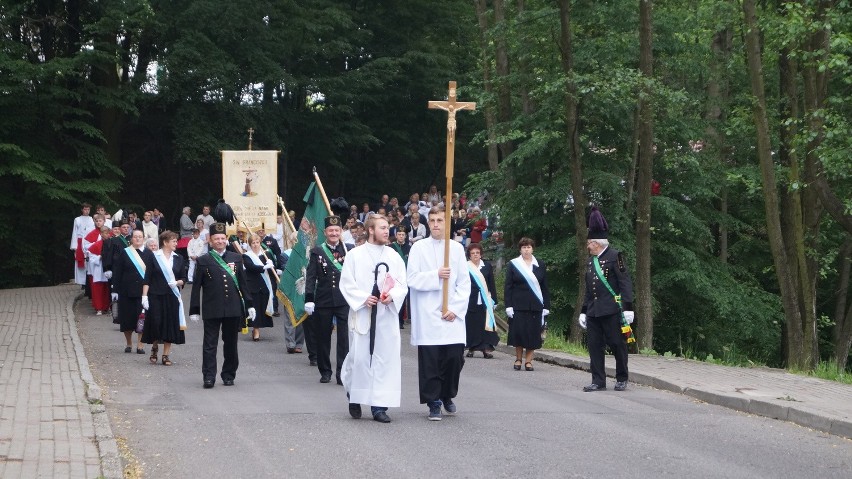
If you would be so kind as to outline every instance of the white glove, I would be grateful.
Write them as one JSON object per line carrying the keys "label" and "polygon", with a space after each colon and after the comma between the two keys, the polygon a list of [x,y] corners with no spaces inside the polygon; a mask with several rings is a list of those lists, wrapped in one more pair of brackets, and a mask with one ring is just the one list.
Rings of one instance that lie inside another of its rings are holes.
{"label": "white glove", "polygon": [[505,309],[506,314],[509,318],[513,318],[514,314],[514,310],[513,307],[509,307]]}
{"label": "white glove", "polygon": [[304,304],[304,308],[305,312],[309,315],[313,315],[315,308],[315,303],[313,302],[308,302]]}
{"label": "white glove", "polygon": [[105,271],[103,274],[104,277],[108,280],[112,278],[112,272],[110,271]]}
{"label": "white glove", "polygon": [[177,285],[177,281],[170,281],[169,283],[168,281],[168,286],[171,287],[176,287]]}
{"label": "white glove", "polygon": [[190,315],[190,319],[191,321],[196,322],[200,320],[200,315],[196,314],[192,314],[194,315]]}
{"label": "white glove", "polygon": [[281,277],[283,275],[283,271],[280,269],[276,269],[276,272],[279,277]]}
{"label": "white glove", "polygon": [[624,317],[628,324],[632,324],[634,320],[635,315],[635,311],[624,311]]}
{"label": "white glove", "polygon": [[274,265],[271,262],[267,262],[263,264],[263,269],[266,270],[274,269]]}
{"label": "white glove", "polygon": [[542,316],[545,317],[549,315],[550,313],[551,312],[547,309],[543,309],[542,312]]}
{"label": "white glove", "polygon": [[579,323],[582,329],[587,329],[587,319],[586,314],[580,314],[579,317]]}
{"label": "white glove", "polygon": [[149,301],[148,296],[142,296],[141,299],[141,305],[144,310],[149,310]]}
{"label": "white glove", "polygon": [[118,300],[118,294],[116,293],[111,293],[111,299],[113,302],[117,302]]}
{"label": "white glove", "polygon": [[254,321],[256,317],[256,311],[254,307],[248,309],[248,316],[250,320]]}

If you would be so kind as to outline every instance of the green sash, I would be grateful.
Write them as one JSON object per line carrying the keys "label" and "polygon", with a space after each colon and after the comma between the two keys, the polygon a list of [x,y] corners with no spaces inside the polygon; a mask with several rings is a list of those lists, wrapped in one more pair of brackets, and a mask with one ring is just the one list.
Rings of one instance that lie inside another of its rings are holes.
{"label": "green sash", "polygon": [[404,261],[404,262],[407,266],[407,258],[404,254],[398,242],[395,241],[392,243],[394,248],[400,256]]}
{"label": "green sash", "polygon": [[597,276],[604,285],[613,296],[622,313],[622,319],[623,317],[623,310],[621,300],[621,296],[616,294],[605,277],[601,268],[599,260],[596,255],[593,260]]}
{"label": "green sash", "polygon": [[121,240],[125,247],[127,247],[129,246],[129,242],[128,241],[123,235],[119,235],[118,238]]}
{"label": "green sash", "polygon": [[273,251],[266,245],[261,241],[260,245],[268,258],[269,259],[273,261],[273,264],[277,263],[277,258],[275,258],[275,255]]}
{"label": "green sash", "polygon": [[222,268],[222,269],[228,273],[239,290],[240,287],[239,283],[234,271],[227,265],[219,254],[214,251],[216,250],[212,250],[208,253]]}
{"label": "green sash", "polygon": [[342,271],[342,264],[334,257],[333,253],[328,246],[324,241],[322,244],[322,248],[326,254],[338,271]]}

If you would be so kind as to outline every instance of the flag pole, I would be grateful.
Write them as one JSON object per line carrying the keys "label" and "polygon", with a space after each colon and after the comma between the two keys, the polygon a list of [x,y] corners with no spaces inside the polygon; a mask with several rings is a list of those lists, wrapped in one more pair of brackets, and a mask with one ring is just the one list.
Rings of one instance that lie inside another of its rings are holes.
{"label": "flag pole", "polygon": [[[320,178],[317,171],[316,167],[314,165],[313,170],[313,174],[318,188],[327,210],[329,216],[334,214],[330,206],[330,203],[326,194]],[[341,237],[340,242],[344,249],[344,251],[348,253],[349,250],[346,244]]]}

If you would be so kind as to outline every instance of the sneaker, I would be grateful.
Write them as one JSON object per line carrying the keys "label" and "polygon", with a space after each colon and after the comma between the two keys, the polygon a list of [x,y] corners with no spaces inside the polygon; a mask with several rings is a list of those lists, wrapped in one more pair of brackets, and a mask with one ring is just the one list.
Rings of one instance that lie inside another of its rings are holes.
{"label": "sneaker", "polygon": [[457,411],[457,407],[454,402],[450,399],[449,398],[444,400],[443,401],[443,407],[446,413],[450,415],[454,415]]}
{"label": "sneaker", "polygon": [[428,419],[431,421],[438,421],[442,420],[441,407],[441,403],[437,402],[436,404],[429,406],[429,414]]}
{"label": "sneaker", "polygon": [[97,312],[96,310],[96,315],[98,316],[103,315],[103,312],[99,310]]}

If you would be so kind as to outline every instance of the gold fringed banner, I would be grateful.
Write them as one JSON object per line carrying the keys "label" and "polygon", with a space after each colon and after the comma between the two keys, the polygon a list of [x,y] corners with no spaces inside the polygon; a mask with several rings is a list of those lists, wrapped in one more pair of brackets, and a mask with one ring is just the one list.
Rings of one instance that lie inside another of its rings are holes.
{"label": "gold fringed banner", "polygon": [[267,232],[274,232],[277,224],[276,216],[277,188],[277,175],[278,151],[248,151],[222,151],[223,197],[228,204],[232,207],[241,227],[243,222],[253,230],[263,225]]}

